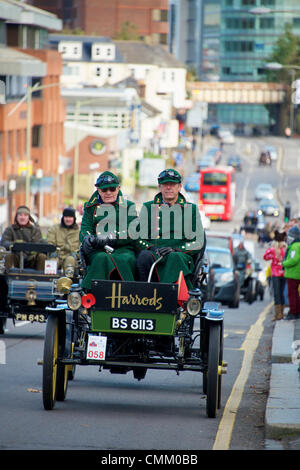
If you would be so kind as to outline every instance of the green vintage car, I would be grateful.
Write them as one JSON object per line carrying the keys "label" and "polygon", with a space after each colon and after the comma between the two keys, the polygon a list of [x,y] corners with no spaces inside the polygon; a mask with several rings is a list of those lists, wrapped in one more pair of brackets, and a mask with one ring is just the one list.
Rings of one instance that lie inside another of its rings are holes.
{"label": "green vintage car", "polygon": [[66,397],[68,382],[74,378],[76,365],[95,365],[101,370],[108,370],[112,373],[132,373],[135,379],[142,380],[149,369],[160,369],[174,372],[178,374],[187,371],[203,374],[203,391],[207,397],[207,416],[214,418],[221,405],[221,389],[222,375],[226,370],[226,365],[223,360],[223,312],[216,303],[205,301],[205,286],[208,269],[205,260],[201,259],[197,262],[194,277],[194,288],[188,292],[184,288],[184,280],[180,279],[178,283],[170,284],[113,280],[92,280],[92,290],[88,292],[81,288],[80,282],[75,284],[67,278],[62,278],[57,281],[57,289],[60,293],[55,307],[51,306],[47,307],[47,322],[44,346],[43,369],[43,404],[46,411],[54,408],[56,400],[63,401]]}

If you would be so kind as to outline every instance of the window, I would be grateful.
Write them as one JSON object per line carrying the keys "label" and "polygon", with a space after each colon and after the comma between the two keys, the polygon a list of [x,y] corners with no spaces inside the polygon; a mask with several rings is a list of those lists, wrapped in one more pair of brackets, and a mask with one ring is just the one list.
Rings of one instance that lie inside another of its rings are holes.
{"label": "window", "polygon": [[112,77],[112,68],[109,67],[107,71],[107,75],[108,77]]}
{"label": "window", "polygon": [[101,75],[101,67],[96,67],[96,76],[100,77]]}
{"label": "window", "polygon": [[41,147],[42,145],[42,126],[38,125],[34,125],[32,129],[32,147]]}
{"label": "window", "polygon": [[293,27],[296,28],[300,28],[300,19],[299,17],[297,18],[293,18]]}
{"label": "window", "polygon": [[253,42],[251,41],[225,41],[224,47],[226,52],[252,52],[253,50]]}
{"label": "window", "polygon": [[260,23],[259,24],[261,29],[267,29],[274,28],[274,18],[269,18],[267,17],[263,18],[263,17],[259,19],[260,21]]}
{"label": "window", "polygon": [[161,10],[160,13],[160,21],[164,22],[168,22],[168,10]]}

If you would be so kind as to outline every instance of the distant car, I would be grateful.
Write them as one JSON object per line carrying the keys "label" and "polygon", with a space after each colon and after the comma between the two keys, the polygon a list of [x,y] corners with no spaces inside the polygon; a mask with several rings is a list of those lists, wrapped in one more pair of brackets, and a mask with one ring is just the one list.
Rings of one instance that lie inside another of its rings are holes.
{"label": "distant car", "polygon": [[227,160],[227,165],[230,166],[234,167],[237,171],[241,171],[242,169],[242,164],[241,159],[239,155],[230,155]]}
{"label": "distant car", "polygon": [[197,162],[197,171],[199,171],[204,168],[210,167],[214,167],[215,165],[215,161],[213,157],[212,156],[208,156],[205,158],[203,157],[202,159]]}
{"label": "distant car", "polygon": [[277,217],[279,216],[279,206],[277,202],[273,199],[263,199],[259,202],[258,207],[258,214],[269,215]]}
{"label": "distant car", "polygon": [[276,147],[272,146],[265,146],[264,149],[265,152],[269,153],[270,156],[272,161],[276,161],[278,157],[278,153]]}
{"label": "distant car", "polygon": [[194,173],[188,177],[187,177],[184,185],[184,189],[189,192],[199,192],[200,182],[200,176],[199,172],[196,172]]}
{"label": "distant car", "polygon": [[261,183],[256,187],[255,194],[255,198],[256,200],[267,199],[274,199],[274,189],[272,185],[267,183]]}
{"label": "distant car", "polygon": [[211,147],[213,148],[209,148],[203,156],[202,158],[204,159],[207,157],[212,157],[214,158],[214,162],[217,164],[221,161],[222,153],[221,149],[218,147]]}
{"label": "distant car", "polygon": [[225,248],[211,247],[207,246],[206,250],[207,256],[208,254],[210,268],[214,279],[214,285],[213,300],[227,305],[231,308],[238,308],[240,296],[239,274],[235,269],[231,251]]}
{"label": "distant car", "polygon": [[212,231],[207,231],[206,234],[206,243],[207,247],[213,247],[224,248],[229,249],[233,254],[233,236],[231,233]]}
{"label": "distant car", "polygon": [[229,130],[225,129],[221,129],[218,131],[218,135],[220,139],[223,144],[233,144],[235,143],[235,139],[233,135]]}

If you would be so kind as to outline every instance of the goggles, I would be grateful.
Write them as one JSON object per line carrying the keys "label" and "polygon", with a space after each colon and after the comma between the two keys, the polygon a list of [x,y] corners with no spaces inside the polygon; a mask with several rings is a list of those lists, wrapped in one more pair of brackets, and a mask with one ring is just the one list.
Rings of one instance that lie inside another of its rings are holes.
{"label": "goggles", "polygon": [[98,178],[97,185],[102,184],[117,183],[116,179],[110,175],[103,175]]}

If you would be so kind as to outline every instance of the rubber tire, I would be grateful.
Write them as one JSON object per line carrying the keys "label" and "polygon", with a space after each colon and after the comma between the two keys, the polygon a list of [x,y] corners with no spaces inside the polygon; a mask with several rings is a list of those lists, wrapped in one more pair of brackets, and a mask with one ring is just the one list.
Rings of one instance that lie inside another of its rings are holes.
{"label": "rubber tire", "polygon": [[219,323],[211,323],[209,326],[209,343],[208,358],[207,381],[207,391],[206,410],[208,418],[216,418],[217,413],[219,393],[218,394],[219,382],[219,376],[218,372],[220,355],[220,336],[221,328]]}
{"label": "rubber tire", "polygon": [[58,318],[54,315],[48,315],[47,321],[44,344],[43,367],[43,403],[45,410],[51,410],[54,408],[56,400],[57,367],[58,351],[58,339],[59,335],[58,326]]}
{"label": "rubber tire", "polygon": [[5,330],[6,324],[7,319],[5,318],[0,318],[0,333],[1,335],[5,334]]}

